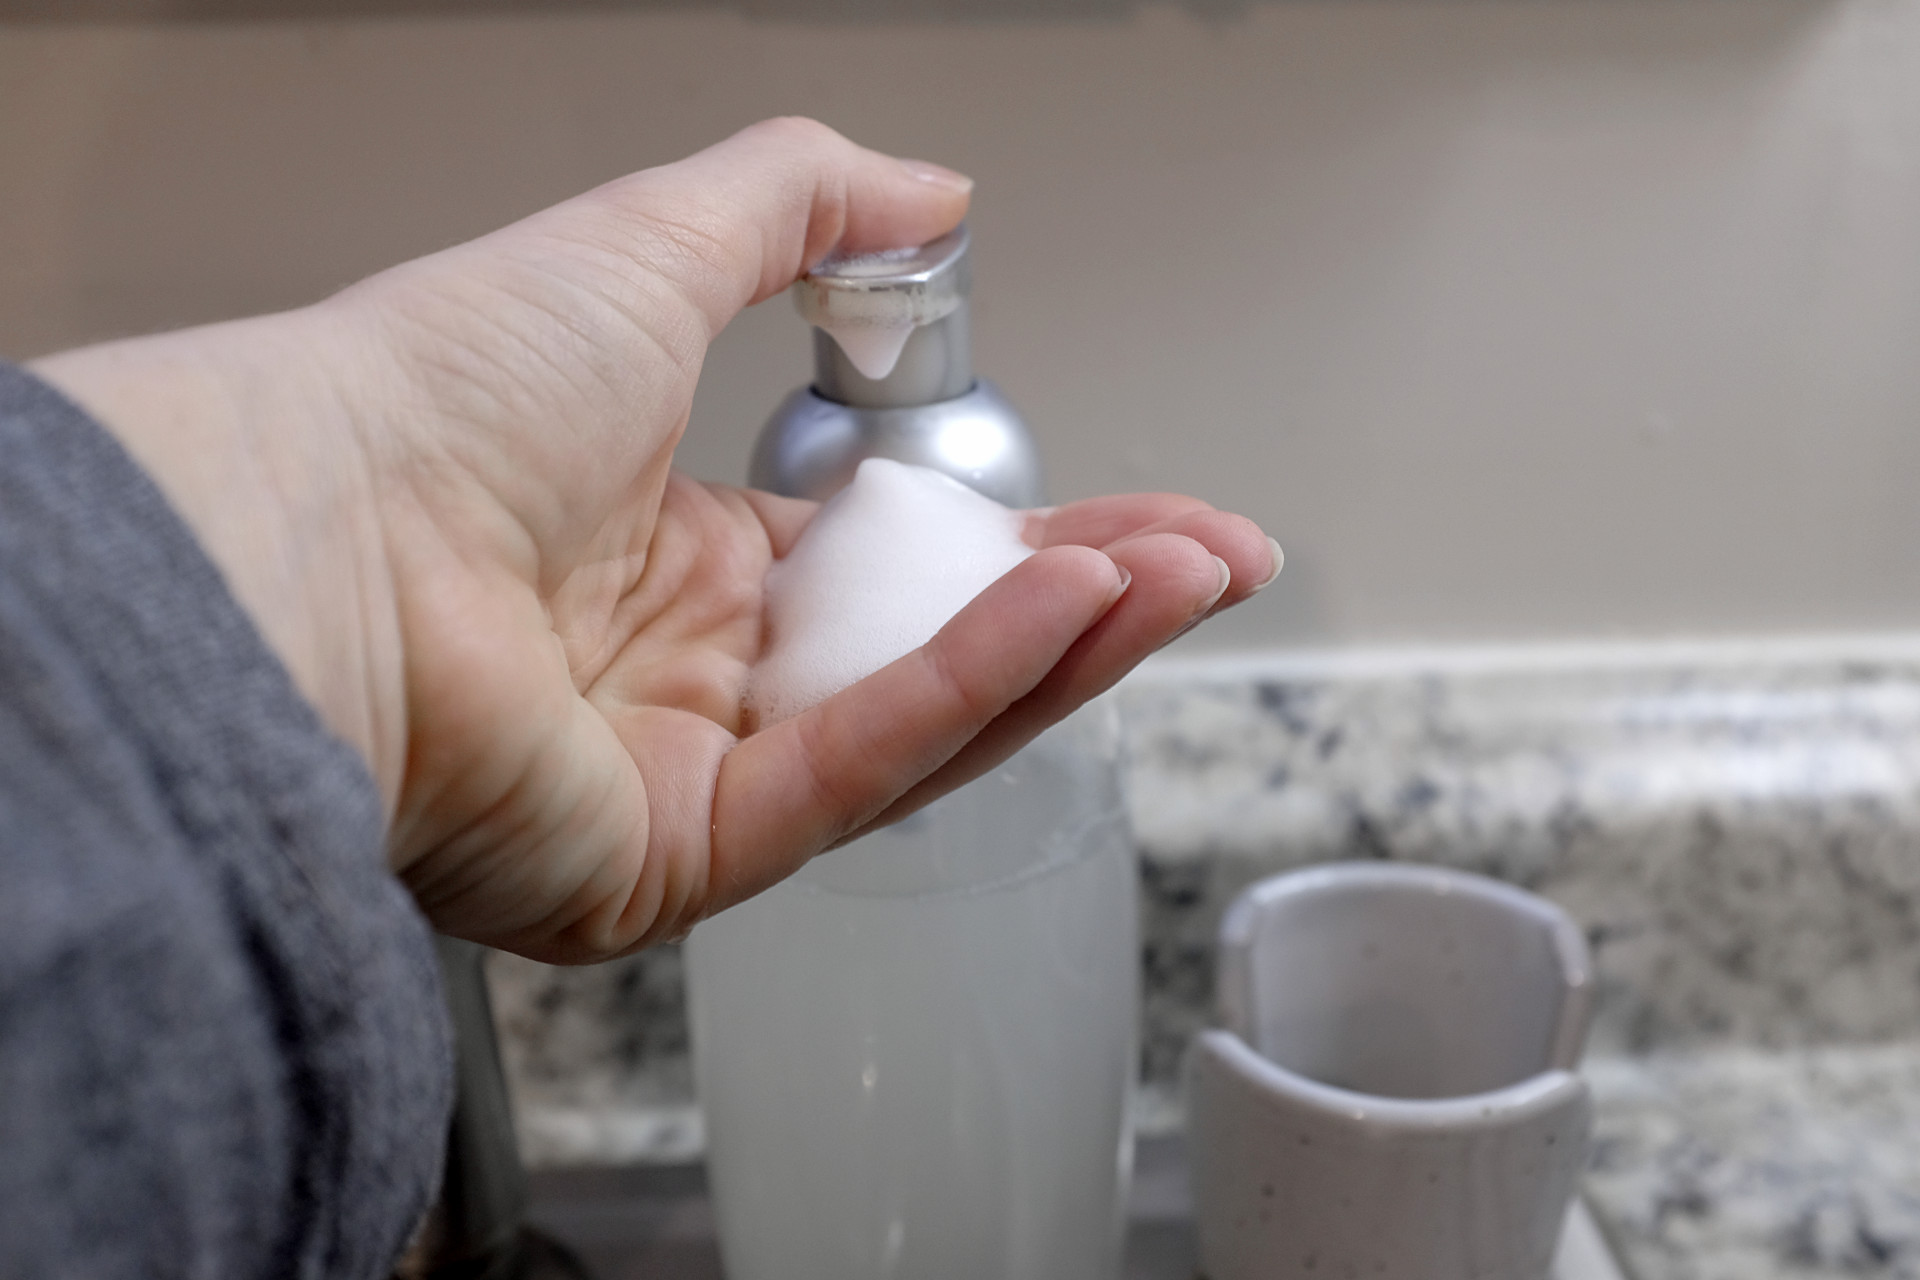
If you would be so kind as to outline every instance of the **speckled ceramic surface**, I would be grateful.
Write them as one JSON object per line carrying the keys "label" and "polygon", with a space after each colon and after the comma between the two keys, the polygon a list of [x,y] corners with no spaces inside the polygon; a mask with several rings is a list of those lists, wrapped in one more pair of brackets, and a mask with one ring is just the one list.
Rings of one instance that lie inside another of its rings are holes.
{"label": "speckled ceramic surface", "polygon": [[1505,882],[1433,865],[1351,860],[1281,873],[1250,886],[1224,915],[1216,952],[1219,1026],[1202,1033],[1189,1048],[1185,1099],[1200,1270],[1212,1280],[1266,1280],[1317,1273],[1422,1280],[1543,1280],[1586,1161],[1592,1116],[1590,1089],[1573,1070],[1580,1060],[1591,1008],[1592,966],[1582,931],[1558,906]]}
{"label": "speckled ceramic surface", "polygon": [[[1148,1129],[1180,1124],[1175,1085],[1190,1034],[1206,1023],[1212,994],[1212,941],[1221,910],[1245,884],[1283,868],[1343,857],[1430,861],[1504,877],[1561,903],[1587,928],[1601,978],[1589,1063],[1597,1102],[1595,1205],[1643,1280],[1847,1276],[1920,1280],[1920,644],[1920,640],[1782,647],[1421,656],[1375,661],[1227,660],[1162,667],[1124,690],[1130,807],[1141,847],[1146,997],[1141,1115]],[[541,1163],[675,1157],[698,1151],[673,950],[665,949],[595,970],[563,973],[508,960],[493,969],[529,1157]]]}

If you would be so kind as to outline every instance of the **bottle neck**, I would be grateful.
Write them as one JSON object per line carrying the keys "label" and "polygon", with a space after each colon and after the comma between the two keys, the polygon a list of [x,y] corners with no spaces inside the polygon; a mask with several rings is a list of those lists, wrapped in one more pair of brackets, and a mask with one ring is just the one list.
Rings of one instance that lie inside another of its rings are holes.
{"label": "bottle neck", "polygon": [[814,391],[825,400],[860,408],[906,408],[948,400],[965,394],[974,386],[967,305],[963,299],[956,310],[931,323],[916,328],[908,338],[893,370],[884,379],[871,379],[860,373],[833,338],[817,327],[813,332],[815,361]]}

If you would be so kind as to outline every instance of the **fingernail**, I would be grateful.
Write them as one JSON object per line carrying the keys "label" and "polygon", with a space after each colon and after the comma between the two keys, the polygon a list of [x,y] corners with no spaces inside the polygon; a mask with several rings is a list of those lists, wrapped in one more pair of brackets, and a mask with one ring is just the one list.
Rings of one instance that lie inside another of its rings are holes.
{"label": "fingernail", "polygon": [[1231,570],[1224,560],[1216,556],[1213,558],[1219,573],[1220,585],[1212,595],[1198,607],[1188,621],[1161,646],[1163,648],[1184,636],[1206,619],[1212,609],[1226,592],[1231,583]]}
{"label": "fingernail", "polygon": [[1123,566],[1116,565],[1118,572],[1118,584],[1111,592],[1108,601],[1109,608],[1123,596],[1131,582],[1132,578],[1131,572]]}
{"label": "fingernail", "polygon": [[1219,576],[1219,585],[1215,592],[1199,607],[1195,614],[1196,618],[1205,616],[1222,597],[1231,584],[1231,569],[1222,558],[1215,556],[1213,560],[1217,567]]}
{"label": "fingernail", "polygon": [[898,162],[908,173],[918,180],[962,194],[969,193],[975,184],[970,177],[945,167],[921,160],[907,159]]}
{"label": "fingernail", "polygon": [[1279,543],[1273,537],[1268,537],[1272,565],[1269,575],[1250,590],[1249,595],[1258,593],[1274,582],[1280,574],[1284,563],[1284,555]]}

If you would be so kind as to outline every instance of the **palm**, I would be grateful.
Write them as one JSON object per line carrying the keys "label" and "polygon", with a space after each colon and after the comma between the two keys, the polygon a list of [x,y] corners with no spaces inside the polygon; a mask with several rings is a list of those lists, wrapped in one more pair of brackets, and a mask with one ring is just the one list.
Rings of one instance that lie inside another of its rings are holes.
{"label": "palm", "polygon": [[[623,545],[607,547],[604,538],[567,539],[603,550],[537,574],[517,573],[482,543],[402,560],[403,579],[427,585],[402,592],[409,643],[413,739],[394,832],[396,860],[423,905],[444,929],[560,960],[599,957],[687,926],[705,900],[703,839],[714,773],[739,736],[741,697],[762,624],[758,585],[776,552],[774,537],[749,500],[735,491],[712,490],[675,476],[661,490],[604,519]],[[458,535],[427,540],[444,547]]]}
{"label": "palm", "polygon": [[[891,820],[988,768],[1076,703],[1104,688],[1187,619],[1216,571],[1205,544],[1257,555],[1237,520],[1191,499],[1143,494],[1076,504],[1030,520],[1029,540],[1055,553],[1036,557],[1038,572],[1003,579],[939,643],[1000,645],[1061,587],[1089,568],[1087,546],[1099,546],[1134,575],[1123,601],[1091,628],[1053,626],[1056,660],[1028,663],[1035,680],[986,709],[962,704],[960,727],[941,723],[942,690],[927,685],[925,665],[905,660],[792,723],[750,737],[742,697],[764,633],[763,576],[803,529],[813,505],[672,477],[651,513],[621,513],[637,540],[632,553],[575,565],[546,596],[504,572],[480,573],[409,649],[429,656],[413,679],[415,739],[396,832],[408,883],[443,928],[558,962],[601,958],[668,936],[779,879],[821,848],[879,820]],[[893,743],[929,737],[935,741],[895,753]]]}

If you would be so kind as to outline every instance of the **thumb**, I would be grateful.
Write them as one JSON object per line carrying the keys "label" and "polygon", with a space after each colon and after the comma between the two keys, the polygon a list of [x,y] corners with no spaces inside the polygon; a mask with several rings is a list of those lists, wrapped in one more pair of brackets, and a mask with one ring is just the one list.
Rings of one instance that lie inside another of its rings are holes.
{"label": "thumb", "polygon": [[684,424],[708,343],[741,309],[781,290],[835,248],[860,252],[922,244],[951,230],[966,213],[972,182],[952,171],[863,149],[813,120],[779,119],[759,123],[685,160],[623,177],[480,238],[391,269],[339,294],[328,306],[348,316],[344,332],[377,334],[380,379],[358,371],[347,380],[358,418],[384,425],[371,435],[394,457],[411,448],[438,460],[452,452],[533,539],[545,563],[571,567],[591,537],[603,539],[593,556],[619,560],[645,529],[605,527],[611,513],[624,510],[649,519],[666,475],[667,453]]}
{"label": "thumb", "polygon": [[739,310],[778,292],[834,250],[862,252],[922,244],[951,230],[965,215],[973,182],[962,175],[924,161],[902,160],[858,146],[826,126],[805,118],[779,118],[758,123],[691,157],[615,181],[538,216],[565,225],[566,237],[615,248],[671,288],[704,317],[709,341]]}

